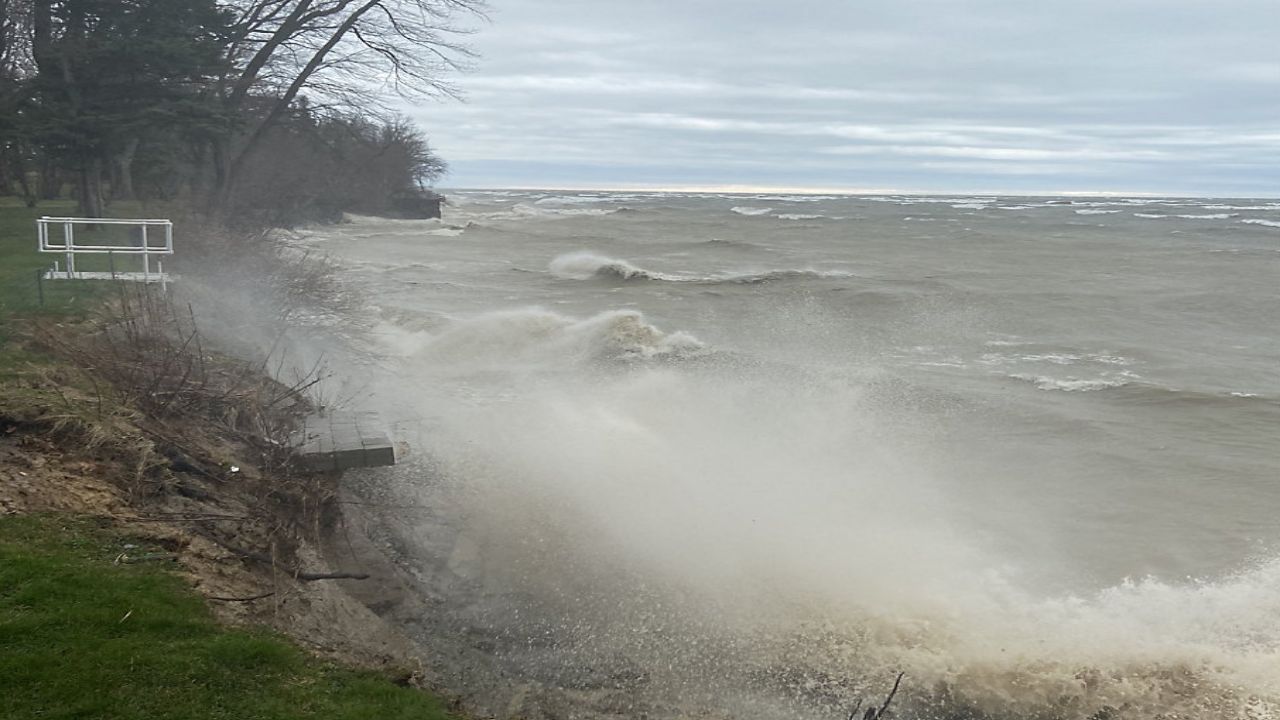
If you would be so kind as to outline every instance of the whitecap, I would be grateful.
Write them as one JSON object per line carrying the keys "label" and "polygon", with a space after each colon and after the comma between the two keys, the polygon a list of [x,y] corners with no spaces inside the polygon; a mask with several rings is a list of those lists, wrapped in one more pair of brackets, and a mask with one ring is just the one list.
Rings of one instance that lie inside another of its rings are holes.
{"label": "whitecap", "polygon": [[699,279],[649,271],[631,264],[627,261],[603,256],[587,251],[578,251],[564,254],[556,257],[549,263],[549,269],[552,274],[563,279],[584,280],[596,277],[607,277],[624,280],[646,279],[651,280],[663,280],[675,282]]}
{"label": "whitecap", "polygon": [[758,207],[736,206],[731,208],[731,211],[738,214],[746,216],[759,216],[768,214],[772,211],[772,207]]}
{"label": "whitecap", "polygon": [[1131,381],[1131,377],[1121,377],[1086,379],[1072,377],[1062,378],[1029,374],[1013,374],[1008,377],[1032,383],[1039,389],[1049,391],[1082,392],[1096,391],[1128,385]]}
{"label": "whitecap", "polygon": [[470,372],[480,368],[516,365],[553,367],[569,364],[606,360],[630,360],[688,356],[705,352],[705,345],[695,337],[683,331],[667,333],[650,324],[640,312],[631,310],[606,311],[582,320],[540,308],[524,308],[516,310],[493,312],[454,322],[427,338],[415,340],[416,356],[420,359]]}

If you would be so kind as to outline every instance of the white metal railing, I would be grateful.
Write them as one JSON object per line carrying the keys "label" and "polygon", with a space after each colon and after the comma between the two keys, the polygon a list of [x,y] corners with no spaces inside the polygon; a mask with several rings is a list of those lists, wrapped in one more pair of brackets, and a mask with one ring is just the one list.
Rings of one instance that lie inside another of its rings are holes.
{"label": "white metal railing", "polygon": [[[47,217],[37,219],[37,230],[40,252],[64,254],[66,268],[59,268],[57,261],[46,275],[49,279],[123,279],[167,283],[168,277],[164,272],[162,262],[158,257],[156,272],[151,270],[151,257],[155,255],[173,255],[173,225],[169,219],[139,219]],[[141,255],[143,272],[116,272],[113,261],[111,272],[77,272],[75,265],[76,254],[106,254],[112,258],[117,253],[127,255]],[[138,236],[120,244],[76,244],[74,228],[78,225],[101,225],[132,226],[141,229]],[[156,235],[162,235],[163,245],[152,245]],[[61,232],[57,232],[55,226],[61,226]]]}

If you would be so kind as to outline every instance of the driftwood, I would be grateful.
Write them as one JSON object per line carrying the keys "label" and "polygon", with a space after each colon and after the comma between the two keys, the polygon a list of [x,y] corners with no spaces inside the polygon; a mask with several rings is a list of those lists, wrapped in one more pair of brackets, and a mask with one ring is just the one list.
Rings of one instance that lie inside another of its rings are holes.
{"label": "driftwood", "polygon": [[277,593],[273,591],[246,597],[233,597],[211,596],[206,596],[206,599],[215,601],[226,602],[249,602],[258,600],[273,596]]}
{"label": "driftwood", "polygon": [[[885,716],[891,702],[899,689],[901,681],[906,672],[899,672],[896,678],[894,685],[881,706],[877,708],[874,706],[868,707],[865,713],[862,717],[862,720],[882,720]],[[862,701],[860,698],[849,714],[848,720],[855,720],[859,709],[861,708]]]}

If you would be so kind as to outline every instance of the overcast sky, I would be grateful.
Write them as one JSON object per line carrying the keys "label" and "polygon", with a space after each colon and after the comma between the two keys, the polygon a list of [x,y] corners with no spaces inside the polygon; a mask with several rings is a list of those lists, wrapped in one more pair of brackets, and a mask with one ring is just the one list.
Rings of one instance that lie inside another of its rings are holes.
{"label": "overcast sky", "polygon": [[1280,0],[689,0],[492,0],[492,14],[471,41],[481,55],[474,71],[454,78],[466,101],[419,104],[411,111],[454,170],[442,184],[449,187],[654,188],[721,187],[963,192],[1097,191],[1280,196]]}

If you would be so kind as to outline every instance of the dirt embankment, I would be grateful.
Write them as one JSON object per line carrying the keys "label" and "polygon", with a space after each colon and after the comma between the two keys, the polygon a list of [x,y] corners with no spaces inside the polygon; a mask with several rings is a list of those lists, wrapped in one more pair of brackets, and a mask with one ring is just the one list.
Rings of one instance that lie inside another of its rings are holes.
{"label": "dirt embankment", "polygon": [[289,387],[270,379],[265,367],[217,356],[204,347],[198,333],[167,305],[139,294],[130,308],[114,307],[105,315],[75,326],[32,328],[24,340],[49,359],[19,370],[12,379],[0,381],[0,513],[66,512],[92,516],[157,542],[170,552],[144,557],[120,557],[119,562],[174,562],[222,619],[235,623],[264,623],[331,658],[385,670],[406,684],[422,684],[423,671],[412,645],[364,604],[403,593],[393,568],[372,547],[359,528],[346,523],[340,510],[337,473],[306,472],[290,462],[286,439],[292,422],[311,409],[304,395],[306,380]]}

